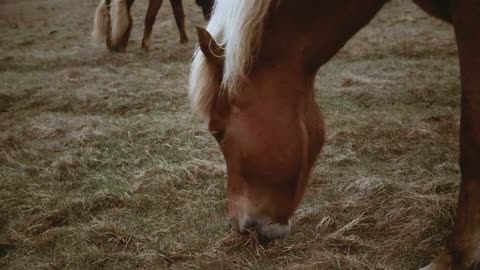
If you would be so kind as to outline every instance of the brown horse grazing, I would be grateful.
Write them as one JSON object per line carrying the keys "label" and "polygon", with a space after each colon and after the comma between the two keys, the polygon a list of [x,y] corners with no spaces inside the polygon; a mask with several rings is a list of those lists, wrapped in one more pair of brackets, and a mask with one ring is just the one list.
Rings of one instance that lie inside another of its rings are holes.
{"label": "brown horse grazing", "polygon": [[[253,226],[262,235],[269,238],[281,237],[289,231],[289,219],[301,201],[307,185],[312,166],[324,143],[324,126],[321,114],[314,100],[314,80],[317,70],[337,53],[349,39],[371,20],[388,0],[252,0],[248,1],[220,0],[216,5],[207,30],[198,29],[200,50],[196,52],[192,66],[190,81],[190,96],[194,110],[208,122],[209,129],[218,142],[226,161],[228,204],[229,215],[241,231]],[[460,157],[461,177],[460,195],[453,231],[445,249],[426,269],[480,269],[480,0],[413,0],[426,12],[452,24],[455,31],[460,61],[462,97],[460,141],[461,149]]]}
{"label": "brown horse grazing", "polygon": [[[135,0],[102,0],[96,10],[94,21],[94,30],[92,34],[95,40],[99,42],[106,41],[106,45],[109,50],[118,52],[126,50],[133,22],[130,10]],[[151,35],[157,14],[162,4],[163,0],[149,0],[145,21],[145,27],[142,42],[142,47],[145,51],[149,50],[151,42]],[[188,39],[185,29],[185,18],[183,9],[182,0],[170,0],[173,10],[176,23],[180,33],[180,43],[186,43]],[[209,18],[212,8],[214,4],[214,0],[196,0],[196,2],[202,9],[205,19]]]}

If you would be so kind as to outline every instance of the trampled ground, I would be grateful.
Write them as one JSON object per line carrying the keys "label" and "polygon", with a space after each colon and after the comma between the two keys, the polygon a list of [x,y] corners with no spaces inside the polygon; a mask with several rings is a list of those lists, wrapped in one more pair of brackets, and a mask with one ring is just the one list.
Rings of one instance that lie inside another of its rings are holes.
{"label": "trampled ground", "polygon": [[185,0],[188,30],[192,42],[179,46],[179,39],[168,2],[163,7],[154,30],[153,51],[146,55],[139,51],[146,1],[138,0],[133,9],[135,22],[132,41],[126,54],[111,54],[88,40],[97,0],[68,1],[60,0],[3,0],[0,4],[0,183],[0,269],[356,269],[415,269],[428,263],[440,250],[451,228],[459,180],[458,157],[459,85],[456,50],[451,27],[428,17],[407,0],[394,0],[327,65],[320,70],[316,84],[318,103],[323,109],[328,127],[328,141],[314,170],[312,183],[301,206],[293,219],[293,228],[288,238],[261,246],[253,235],[241,236],[232,231],[226,221],[225,165],[218,147],[201,123],[189,111],[187,96],[187,72],[195,41],[193,25],[204,23],[199,10],[191,0]]}

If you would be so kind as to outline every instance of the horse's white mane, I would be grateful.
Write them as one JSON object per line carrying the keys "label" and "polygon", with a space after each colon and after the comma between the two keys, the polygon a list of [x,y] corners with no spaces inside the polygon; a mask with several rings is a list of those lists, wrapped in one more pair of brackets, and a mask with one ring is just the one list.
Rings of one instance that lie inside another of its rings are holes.
{"label": "horse's white mane", "polygon": [[[234,95],[238,84],[245,78],[246,74],[251,66],[255,51],[260,47],[262,35],[264,30],[263,23],[266,15],[273,0],[216,0],[212,17],[207,27],[208,32],[213,36],[216,42],[224,46],[225,50],[225,62],[222,80],[222,88],[226,90],[228,95]],[[190,81],[190,94],[193,110],[205,118],[208,118],[214,95],[211,91],[214,86],[212,71],[206,64],[205,57],[198,48],[195,53],[191,68]]]}

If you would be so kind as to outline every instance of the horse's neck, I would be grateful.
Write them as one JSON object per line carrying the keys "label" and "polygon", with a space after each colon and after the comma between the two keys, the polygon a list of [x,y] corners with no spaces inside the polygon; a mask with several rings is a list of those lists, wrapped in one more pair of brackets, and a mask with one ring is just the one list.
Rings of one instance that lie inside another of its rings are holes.
{"label": "horse's neck", "polygon": [[277,6],[272,8],[272,12],[266,25],[260,57],[272,61],[276,59],[281,61],[290,62],[289,68],[302,63],[308,69],[315,71],[337,53],[352,36],[368,23],[388,0],[364,0],[360,1],[354,0],[328,1],[310,0],[281,0]]}

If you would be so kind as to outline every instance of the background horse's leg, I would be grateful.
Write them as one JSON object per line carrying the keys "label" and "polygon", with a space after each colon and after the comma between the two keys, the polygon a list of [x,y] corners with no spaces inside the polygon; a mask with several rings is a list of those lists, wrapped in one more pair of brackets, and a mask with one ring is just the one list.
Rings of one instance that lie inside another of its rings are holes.
{"label": "background horse's leg", "polygon": [[459,201],[455,219],[454,229],[446,249],[434,262],[428,269],[480,269],[480,26],[480,0],[464,0],[455,2],[452,7],[452,19],[456,36],[460,60],[461,82],[462,92],[460,142],[460,167],[462,176]]}
{"label": "background horse's leg", "polygon": [[102,0],[97,8],[95,15],[93,35],[97,41],[105,40],[107,48],[112,51],[124,51],[127,46],[133,22],[130,10],[135,0]]}
{"label": "background horse's leg", "polygon": [[158,12],[162,4],[163,0],[149,0],[149,3],[147,12],[145,20],[145,24],[144,33],[142,41],[142,48],[146,51],[148,51],[150,47],[151,43],[151,37],[153,26],[154,23]]}
{"label": "background horse's leg", "polygon": [[122,36],[118,39],[118,43],[114,44],[111,49],[114,51],[124,51],[127,47],[131,31],[133,24],[133,20],[131,14],[131,7],[133,4],[135,0],[126,0],[127,10],[126,19],[128,20],[127,25],[125,31]]}
{"label": "background horse's leg", "polygon": [[176,23],[179,30],[180,36],[180,43],[184,43],[188,42],[188,38],[185,29],[185,18],[183,9],[182,0],[170,0],[173,10]]}
{"label": "background horse's leg", "polygon": [[209,20],[211,16],[211,14],[215,0],[196,0],[196,4],[202,8],[203,15],[205,20]]}

